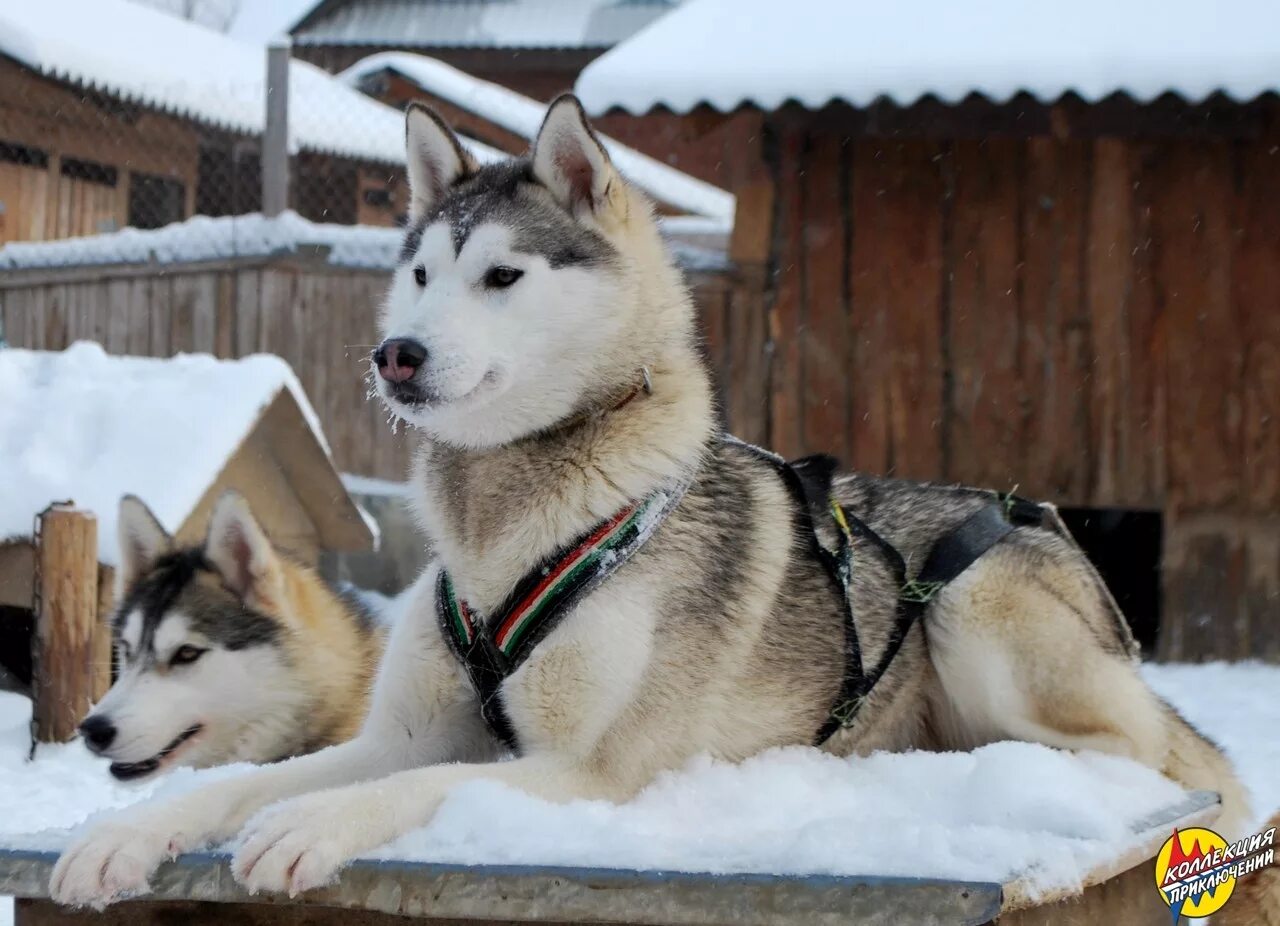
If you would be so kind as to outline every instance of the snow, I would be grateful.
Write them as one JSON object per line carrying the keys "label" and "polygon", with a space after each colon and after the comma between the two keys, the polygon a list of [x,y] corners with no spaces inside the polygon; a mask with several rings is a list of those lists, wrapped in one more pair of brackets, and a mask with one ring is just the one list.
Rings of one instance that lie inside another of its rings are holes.
{"label": "snow", "polygon": [[[123,0],[41,0],[37,3],[14,2],[0,5],[0,52],[47,77],[236,133],[261,135],[265,122],[265,46],[242,42],[163,12]],[[290,63],[289,144],[291,152],[302,150],[393,164],[404,164],[404,115],[355,91],[313,65],[295,59]],[[484,162],[498,155],[485,145],[467,145]]]}
{"label": "snow", "polygon": [[233,38],[254,43],[263,43],[287,35],[289,29],[317,4],[317,0],[243,0],[227,31]]}
{"label": "snow", "polygon": [[128,228],[106,234],[44,242],[16,242],[0,247],[0,271],[56,266],[155,263],[181,263],[244,257],[262,257],[293,254],[316,248],[329,248],[327,261],[330,265],[356,268],[388,269],[393,267],[403,239],[403,230],[392,227],[356,226],[312,222],[289,210],[270,219],[259,213],[219,217],[198,216],[157,229],[143,230]]}
{"label": "snow", "polygon": [[341,473],[341,481],[348,492],[357,495],[400,497],[409,495],[409,483],[349,473]]}
{"label": "snow", "polygon": [[815,110],[835,99],[862,108],[883,97],[906,107],[929,94],[951,104],[975,92],[999,103],[1024,91],[1047,103],[1071,91],[1093,103],[1119,91],[1145,103],[1169,91],[1194,102],[1220,91],[1241,102],[1280,88],[1280,4],[1270,0],[1079,0],[1069,6],[1013,0],[989,0],[979,4],[937,0],[890,4],[876,0],[807,0],[798,5],[766,0],[690,0],[589,64],[578,78],[576,90],[590,113],[602,113],[616,107],[638,114],[662,105],[682,114],[704,103],[725,113],[747,103],[767,111],[793,100]]}
{"label": "snow", "polygon": [[[404,232],[394,227],[340,225],[312,222],[289,210],[271,219],[258,214],[218,217],[198,216],[154,230],[127,229],[98,235],[41,242],[14,242],[0,247],[0,271],[71,266],[186,263],[233,258],[279,256],[326,248],[328,265],[365,269],[390,270],[396,266]],[[687,270],[714,271],[728,266],[722,236],[686,233],[688,228],[706,230],[719,220],[702,219],[699,226],[679,221],[685,217],[659,219],[675,259]]]}
{"label": "snow", "polygon": [[173,533],[189,515],[258,418],[282,388],[290,391],[328,452],[315,415],[289,365],[276,356],[257,355],[234,361],[203,355],[181,355],[168,359],[110,356],[95,342],[78,342],[61,352],[0,349],[0,482],[0,539],[30,536],[35,515],[52,502],[70,500],[97,515],[100,561],[117,564],[116,517],[120,495],[131,492],[143,498],[166,529]]}
{"label": "snow", "polygon": [[[1133,822],[1180,799],[1181,789],[1147,769],[1125,760],[1093,754],[1072,755],[1025,743],[998,743],[970,753],[889,755],[839,759],[805,748],[776,749],[735,766],[699,757],[679,772],[665,774],[634,800],[621,806],[591,800],[551,805],[495,783],[476,782],[454,789],[430,825],[373,854],[377,857],[471,864],[542,864],[737,873],[892,875],[1002,881],[1025,876],[1042,890],[1075,884],[1088,868],[1116,855]],[[126,787],[113,783],[101,761],[76,744],[41,747],[33,763],[26,763],[28,703],[18,695],[0,693],[0,805],[10,809],[0,819],[0,843],[55,849],[67,839],[64,831],[90,815],[159,793],[180,793],[214,777],[239,774],[245,765],[200,772],[178,768],[158,784]],[[1280,804],[1280,783],[1274,774],[1280,745],[1260,732],[1280,730],[1280,667],[1253,663],[1145,666],[1144,673],[1177,707],[1223,743],[1256,796],[1260,821]]]}
{"label": "snow", "polygon": [[[363,59],[337,76],[354,87],[365,77],[387,70],[405,77],[431,95],[529,140],[536,137],[546,111],[546,105],[505,87],[472,76],[438,60],[422,55],[400,52],[383,52]],[[600,139],[619,171],[630,181],[656,200],[692,214],[731,222],[734,216],[735,196],[649,157],[604,135]]]}

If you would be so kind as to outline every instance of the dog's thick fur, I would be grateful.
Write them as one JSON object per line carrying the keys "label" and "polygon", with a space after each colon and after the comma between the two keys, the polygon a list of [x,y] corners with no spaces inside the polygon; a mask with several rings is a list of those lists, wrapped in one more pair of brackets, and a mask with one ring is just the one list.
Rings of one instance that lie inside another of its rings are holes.
{"label": "dog's thick fur", "polygon": [[[720,442],[711,388],[697,349],[693,308],[644,199],[619,178],[572,97],[552,104],[529,159],[479,168],[437,116],[417,107],[407,114],[413,224],[383,312],[383,334],[420,343],[428,358],[409,375],[379,382],[384,400],[423,435],[413,474],[423,522],[461,594],[482,613],[492,610],[529,569],[582,531],[683,474],[695,479],[685,499],[637,556],[576,606],[503,686],[501,695],[522,747],[520,757],[501,763],[466,679],[441,637],[432,599],[438,565],[427,569],[392,632],[367,723],[353,742],[204,788],[194,796],[135,809],[80,836],[55,867],[51,894],[62,903],[99,904],[145,888],[150,871],[168,856],[243,833],[234,875],[250,889],[297,892],[330,880],[346,861],[428,821],[453,785],[480,777],[505,782],[547,799],[628,799],[655,777],[701,752],[736,761],[772,746],[810,743],[832,705],[845,666],[839,604],[828,578],[795,531],[791,499],[775,472],[747,450]],[[1008,737],[1130,756],[1187,784],[1224,794],[1224,829],[1234,832],[1246,815],[1242,790],[1223,755],[1145,686],[1091,572],[1069,540],[1023,527],[991,551],[936,599],[853,726],[824,747],[842,754],[880,749],[959,748]],[[977,503],[944,489],[849,474],[837,480],[842,501],[917,563],[934,538]],[[877,552],[858,546],[853,605],[870,665],[884,646],[897,594]],[[624,403],[645,368],[653,393]]]}
{"label": "dog's thick fur", "polygon": [[369,613],[353,598],[335,593],[312,571],[274,548],[238,493],[226,493],[215,507],[204,545],[179,548],[142,501],[130,495],[121,500],[118,524],[121,559],[112,632],[119,668],[117,680],[82,726],[115,730],[108,744],[96,744],[86,735],[89,748],[112,759],[111,772],[121,779],[140,778],[178,765],[204,767],[239,761],[272,762],[350,740],[363,722],[385,633]]}

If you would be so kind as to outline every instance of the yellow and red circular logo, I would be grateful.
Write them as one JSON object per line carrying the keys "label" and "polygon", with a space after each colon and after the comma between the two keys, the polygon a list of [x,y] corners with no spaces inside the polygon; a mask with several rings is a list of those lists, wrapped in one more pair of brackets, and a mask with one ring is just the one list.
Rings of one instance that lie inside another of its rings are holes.
{"label": "yellow and red circular logo", "polygon": [[1222,908],[1234,891],[1236,879],[1225,839],[1213,830],[1195,827],[1178,830],[1163,844],[1155,860],[1155,880],[1163,898],[1170,907],[1175,925],[1180,916],[1195,919],[1209,916]]}

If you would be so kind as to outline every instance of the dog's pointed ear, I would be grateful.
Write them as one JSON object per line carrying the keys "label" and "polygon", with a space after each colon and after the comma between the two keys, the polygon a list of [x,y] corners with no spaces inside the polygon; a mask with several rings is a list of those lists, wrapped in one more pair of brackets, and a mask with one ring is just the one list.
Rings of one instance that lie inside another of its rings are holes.
{"label": "dog's pointed ear", "polygon": [[412,102],[406,112],[407,169],[410,191],[409,215],[411,220],[419,219],[437,205],[453,184],[478,170],[477,164],[441,116],[424,104]]}
{"label": "dog's pointed ear", "polygon": [[238,492],[228,491],[216,503],[210,521],[204,556],[221,576],[225,585],[241,598],[271,598],[279,576],[279,561],[276,553],[265,533],[254,517],[245,499]]}
{"label": "dog's pointed ear", "polygon": [[120,499],[117,521],[117,535],[120,560],[116,579],[120,590],[126,589],[145,573],[160,556],[172,549],[172,538],[144,502],[135,495],[125,495]]}
{"label": "dog's pointed ear", "polygon": [[534,177],[552,193],[558,202],[575,215],[582,209],[596,214],[618,202],[621,184],[609,156],[588,122],[585,112],[577,98],[571,94],[565,94],[552,101],[533,146],[532,160]]}

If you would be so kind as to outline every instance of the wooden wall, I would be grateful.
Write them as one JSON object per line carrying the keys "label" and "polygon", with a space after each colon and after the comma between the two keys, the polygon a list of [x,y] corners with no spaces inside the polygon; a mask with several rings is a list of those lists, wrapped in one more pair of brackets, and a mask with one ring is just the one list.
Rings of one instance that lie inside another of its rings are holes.
{"label": "wooden wall", "polygon": [[[124,266],[15,271],[0,275],[0,320],[10,346],[59,351],[78,339],[98,341],[109,353],[165,357],[181,352],[206,352],[225,359],[261,352],[280,355],[291,365],[318,415],[340,471],[397,480],[404,478],[410,451],[404,427],[392,431],[380,402],[366,400],[368,359],[377,337],[377,311],[388,285],[386,272],[333,268],[321,256],[313,260],[243,260],[163,267]],[[722,277],[701,275],[693,279],[696,299],[721,311],[727,303],[728,284]]]}
{"label": "wooden wall", "polygon": [[[0,144],[28,146],[49,155],[43,168],[0,160],[0,243],[19,240],[43,240],[98,233],[128,225],[129,178],[132,172],[174,179],[184,185],[186,215],[194,210],[199,137],[193,124],[49,81],[0,56],[0,84],[6,91],[0,98]],[[114,186],[62,174],[62,159],[75,159],[117,170]]]}
{"label": "wooden wall", "polygon": [[1163,656],[1184,659],[1257,655],[1280,658],[1280,132],[1271,113],[1244,132],[1133,138],[1049,134],[886,138],[848,130],[827,118],[778,118],[759,145],[757,173],[740,190],[735,257],[765,277],[767,401],[745,424],[785,455],[828,449],[863,471],[1006,488],[1067,505],[1159,509],[1165,516]]}

